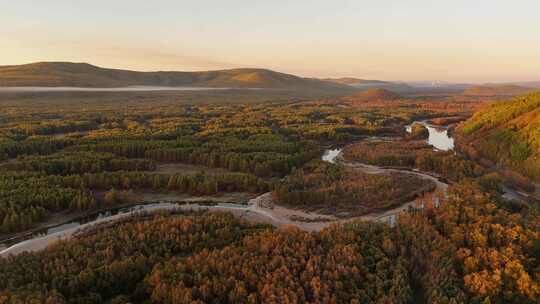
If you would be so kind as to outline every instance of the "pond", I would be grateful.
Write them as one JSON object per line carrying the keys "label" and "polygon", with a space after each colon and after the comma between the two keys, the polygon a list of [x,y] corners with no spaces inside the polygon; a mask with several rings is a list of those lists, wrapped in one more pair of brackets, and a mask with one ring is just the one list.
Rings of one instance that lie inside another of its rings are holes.
{"label": "pond", "polygon": [[343,149],[329,149],[325,151],[322,157],[322,160],[328,162],[332,163],[336,163],[336,161],[337,157],[342,150]]}

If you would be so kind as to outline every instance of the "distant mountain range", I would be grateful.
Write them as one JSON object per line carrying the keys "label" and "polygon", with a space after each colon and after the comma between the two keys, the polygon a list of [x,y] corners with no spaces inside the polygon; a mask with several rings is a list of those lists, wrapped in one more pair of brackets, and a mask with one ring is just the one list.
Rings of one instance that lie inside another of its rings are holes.
{"label": "distant mountain range", "polygon": [[305,91],[332,93],[338,95],[348,95],[354,92],[363,91],[376,88],[395,92],[403,95],[434,94],[458,94],[463,93],[476,96],[494,96],[498,95],[507,96],[523,94],[531,91],[533,87],[540,88],[540,82],[529,82],[506,84],[493,84],[481,85],[438,82],[397,82],[363,79],[351,77],[319,79],[301,77],[265,69],[249,68],[193,72],[171,71],[144,72],[116,69],[102,68],[86,63],[58,62],[41,62],[23,65],[0,66],[0,87],[66,87],[109,88],[135,86],[232,88],[254,88]]}
{"label": "distant mountain range", "polygon": [[17,86],[37,86],[52,87],[59,86],[82,87],[110,87],[143,86],[197,87],[261,88],[278,89],[323,90],[351,90],[349,86],[342,84],[311,78],[305,78],[264,69],[239,69],[193,72],[162,71],[158,72],[142,72],[126,70],[102,68],[86,63],[56,62],[41,62],[24,65],[6,66],[0,66],[0,87]]}

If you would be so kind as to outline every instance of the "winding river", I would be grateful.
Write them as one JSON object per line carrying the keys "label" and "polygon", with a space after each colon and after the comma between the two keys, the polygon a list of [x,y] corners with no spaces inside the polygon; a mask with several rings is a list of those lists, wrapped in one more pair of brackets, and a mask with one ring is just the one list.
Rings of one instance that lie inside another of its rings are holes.
{"label": "winding river", "polygon": [[[141,212],[149,212],[161,210],[203,210],[230,211],[241,217],[248,219],[271,223],[276,226],[287,225],[294,225],[305,230],[321,230],[336,221],[312,222],[299,222],[290,219],[291,214],[308,217],[325,217],[321,215],[288,209],[283,207],[267,208],[263,206],[263,201],[271,201],[271,193],[266,193],[249,200],[246,204],[224,203],[218,203],[210,205],[193,202],[169,202],[165,201],[152,203],[140,204],[124,208],[117,208],[85,216],[54,227],[47,228],[25,235],[2,241],[0,245],[0,256],[14,255],[26,251],[38,251],[57,241],[68,239],[78,231],[96,224],[117,220]],[[344,165],[349,166],[369,174],[400,173],[417,176],[433,181],[438,189],[446,191],[448,185],[435,177],[418,171],[414,171],[384,168],[355,162],[343,162]],[[429,136],[427,142],[437,149],[446,151],[454,148],[454,142],[446,128],[433,126],[424,121],[417,121],[428,128]],[[345,220],[347,221],[359,219],[369,221],[381,221],[393,224],[396,215],[412,206],[415,202],[410,202],[399,207],[375,214],[370,214],[355,218]],[[322,156],[322,160],[332,163],[336,163],[341,160],[341,148],[327,149]],[[410,132],[411,124],[405,128]]]}
{"label": "winding river", "polygon": [[29,234],[5,240],[0,245],[5,249],[0,249],[0,257],[12,254],[17,254],[24,251],[35,251],[43,249],[51,243],[58,240],[70,238],[76,232],[81,229],[97,224],[120,219],[142,212],[151,212],[161,210],[177,210],[175,209],[190,210],[212,209],[221,210],[243,210],[247,208],[247,204],[221,203],[217,203],[210,205],[202,204],[194,202],[157,202],[153,203],[138,204],[130,207],[113,209],[88,215],[60,225],[48,228],[45,228]]}

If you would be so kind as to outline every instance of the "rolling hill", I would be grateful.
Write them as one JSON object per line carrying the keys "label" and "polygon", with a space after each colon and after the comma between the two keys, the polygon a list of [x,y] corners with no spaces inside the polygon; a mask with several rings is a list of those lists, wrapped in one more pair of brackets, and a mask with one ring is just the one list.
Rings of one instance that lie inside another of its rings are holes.
{"label": "rolling hill", "polygon": [[261,88],[311,90],[346,90],[350,88],[345,85],[309,78],[305,78],[263,69],[238,69],[196,72],[177,72],[173,71],[145,72],[103,68],[85,63],[57,62],[40,62],[25,65],[7,66],[0,66],[0,87],[17,86],[42,86],[46,87],[63,86],[90,87],[114,87],[137,86],[165,86],[178,87],[182,86],[199,87]]}
{"label": "rolling hill", "polygon": [[474,86],[469,88],[464,91],[464,95],[473,96],[515,96],[529,93],[535,90],[530,88],[516,85],[508,84],[487,84],[485,85],[480,85]]}
{"label": "rolling hill", "polygon": [[515,98],[508,101],[494,103],[478,112],[458,128],[458,143],[470,155],[474,157],[487,158],[497,165],[512,168],[540,182],[540,92]]}

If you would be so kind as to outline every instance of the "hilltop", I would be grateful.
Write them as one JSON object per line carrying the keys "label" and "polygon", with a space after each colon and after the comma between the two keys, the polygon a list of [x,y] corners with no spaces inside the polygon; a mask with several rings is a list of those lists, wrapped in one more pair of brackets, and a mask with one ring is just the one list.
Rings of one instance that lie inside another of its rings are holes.
{"label": "hilltop", "polygon": [[376,88],[365,90],[345,97],[345,99],[355,101],[370,101],[391,100],[395,100],[401,98],[400,95],[392,91],[386,89]]}
{"label": "hilltop", "polygon": [[497,165],[509,167],[540,181],[540,92],[519,97],[508,101],[495,103],[481,110],[459,127],[458,133],[461,138],[460,145],[472,156],[487,158]]}
{"label": "hilltop", "polygon": [[384,81],[378,80],[372,80],[362,79],[351,77],[344,77],[340,78],[331,78],[321,79],[325,81],[354,86],[378,85],[387,85],[394,84],[391,82]]}
{"label": "hilltop", "polygon": [[534,89],[517,85],[507,84],[487,84],[485,85],[480,85],[474,86],[469,88],[464,91],[464,95],[475,96],[515,96],[525,94],[534,91]]}
{"label": "hilltop", "polygon": [[10,66],[0,66],[0,87],[15,86],[43,86],[47,87],[62,86],[91,87],[157,86],[166,86],[177,87],[181,86],[202,87],[258,88],[287,89],[316,90],[348,90],[347,86],[335,83],[309,78],[305,78],[264,69],[244,68],[238,69],[192,72],[170,71],[147,72],[102,68],[86,63],[58,62],[40,62],[30,64]]}
{"label": "hilltop", "polygon": [[390,90],[395,91],[402,93],[411,92],[417,89],[406,83],[400,82],[395,82],[378,80],[364,79],[357,78],[351,77],[344,77],[342,78],[332,78],[322,79],[322,80],[339,84],[347,85],[358,89],[362,89],[377,88]]}

